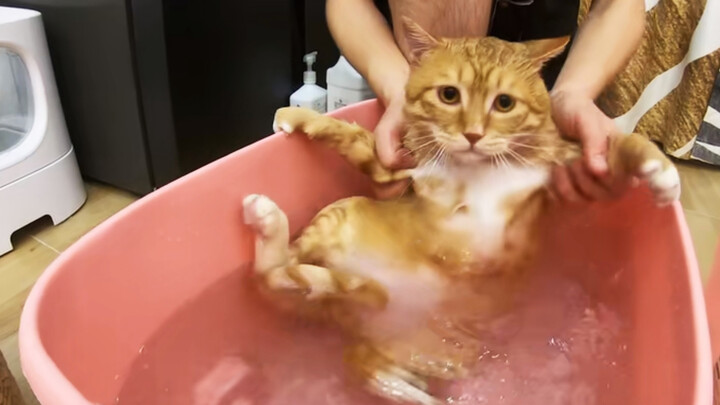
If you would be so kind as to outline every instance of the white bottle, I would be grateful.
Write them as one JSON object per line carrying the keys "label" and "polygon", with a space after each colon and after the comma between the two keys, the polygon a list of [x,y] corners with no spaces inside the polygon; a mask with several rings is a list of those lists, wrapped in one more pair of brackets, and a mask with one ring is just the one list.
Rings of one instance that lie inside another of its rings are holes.
{"label": "white bottle", "polygon": [[303,61],[307,64],[307,69],[303,74],[303,79],[304,85],[290,96],[290,106],[309,108],[321,113],[325,113],[327,108],[327,91],[316,84],[316,72],[312,70],[312,65],[315,64],[317,52],[312,52],[304,55]]}
{"label": "white bottle", "polygon": [[327,70],[327,103],[328,111],[332,111],[336,109],[368,99],[376,97],[366,81],[352,66],[343,56],[340,56],[338,62],[332,67]]}

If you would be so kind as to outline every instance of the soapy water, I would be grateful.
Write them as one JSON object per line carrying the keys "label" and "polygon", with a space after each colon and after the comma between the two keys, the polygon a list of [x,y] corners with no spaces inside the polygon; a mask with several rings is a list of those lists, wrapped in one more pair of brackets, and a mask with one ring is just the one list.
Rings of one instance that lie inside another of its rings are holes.
{"label": "soapy water", "polygon": [[[386,405],[390,403],[369,394],[346,374],[342,361],[343,340],[341,334],[327,327],[277,313],[247,287],[247,280],[238,271],[231,276],[214,285],[182,308],[147,342],[138,349],[138,355],[127,375],[116,375],[125,382],[114,402],[119,404],[268,405],[371,405]],[[434,395],[450,404],[563,405],[624,405],[630,383],[628,359],[630,350],[624,330],[627,326],[620,310],[595,301],[580,283],[561,275],[541,274],[533,279],[514,310],[481,343],[481,353],[468,378],[450,383],[434,383],[431,388]]]}
{"label": "soapy water", "polygon": [[593,302],[580,285],[566,279],[549,278],[535,281],[532,289],[507,323],[512,333],[503,333],[502,339],[495,339],[485,346],[471,378],[453,383],[441,390],[448,403],[457,404],[560,405],[622,404],[628,380],[625,370],[628,364],[628,345],[623,333],[624,325],[619,315],[603,304]]}

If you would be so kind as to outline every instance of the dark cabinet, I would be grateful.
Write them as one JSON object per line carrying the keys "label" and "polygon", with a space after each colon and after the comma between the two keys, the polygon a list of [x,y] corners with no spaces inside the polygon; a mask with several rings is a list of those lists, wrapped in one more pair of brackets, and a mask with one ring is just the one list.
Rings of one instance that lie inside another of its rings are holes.
{"label": "dark cabinet", "polygon": [[0,5],[35,9],[42,13],[61,99],[71,137],[84,176],[138,193],[144,194],[270,133],[274,111],[287,103],[289,96],[301,83],[304,36],[302,26],[304,2],[285,0],[236,1],[226,0],[0,0]]}

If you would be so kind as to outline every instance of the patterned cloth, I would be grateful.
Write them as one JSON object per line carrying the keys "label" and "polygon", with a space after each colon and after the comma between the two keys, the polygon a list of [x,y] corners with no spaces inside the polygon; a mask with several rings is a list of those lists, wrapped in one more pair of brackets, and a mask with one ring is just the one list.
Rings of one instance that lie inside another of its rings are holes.
{"label": "patterned cloth", "polygon": [[[642,43],[624,71],[609,85],[597,101],[600,108],[613,118],[623,132],[638,132],[659,143],[666,153],[681,159],[694,159],[720,165],[720,63],[720,0],[646,0],[646,29]],[[592,0],[582,0],[578,20],[583,19],[591,6]]]}
{"label": "patterned cloth", "polygon": [[720,165],[720,72],[719,72],[714,83],[708,106],[697,136],[690,154],[692,158],[716,165]]}

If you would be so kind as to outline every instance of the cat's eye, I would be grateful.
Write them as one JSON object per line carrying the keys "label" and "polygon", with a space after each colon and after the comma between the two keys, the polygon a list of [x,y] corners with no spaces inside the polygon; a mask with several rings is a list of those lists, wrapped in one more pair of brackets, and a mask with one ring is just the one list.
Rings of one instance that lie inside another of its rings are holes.
{"label": "cat's eye", "polygon": [[445,86],[438,89],[438,95],[441,101],[446,104],[457,104],[460,100],[460,92],[458,88],[451,86]]}
{"label": "cat's eye", "polygon": [[508,112],[515,107],[515,99],[507,94],[501,94],[497,96],[494,102],[494,108],[501,112]]}

